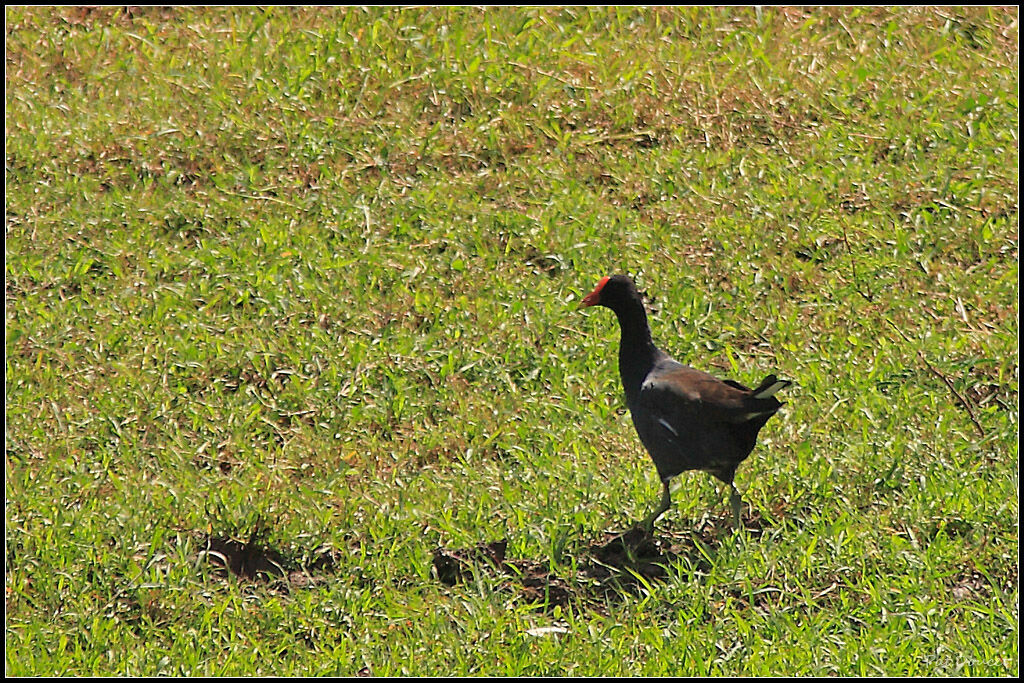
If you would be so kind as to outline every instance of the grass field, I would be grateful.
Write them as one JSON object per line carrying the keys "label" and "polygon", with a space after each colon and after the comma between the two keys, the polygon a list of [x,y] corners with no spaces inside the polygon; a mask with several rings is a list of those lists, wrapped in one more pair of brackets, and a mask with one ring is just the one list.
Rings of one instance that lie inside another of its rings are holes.
{"label": "grass field", "polygon": [[[1018,675],[1019,14],[1017,8],[362,8],[6,8],[5,666],[7,675],[608,675]],[[660,486],[626,414],[616,367],[618,328],[610,312],[575,308],[602,275],[630,272],[647,295],[656,342],[684,362],[750,384],[771,371],[796,382],[738,475],[747,529],[731,534],[727,499],[707,474],[685,474],[659,527],[662,567],[601,562],[596,550],[650,510]],[[458,569],[444,577],[439,557]]]}

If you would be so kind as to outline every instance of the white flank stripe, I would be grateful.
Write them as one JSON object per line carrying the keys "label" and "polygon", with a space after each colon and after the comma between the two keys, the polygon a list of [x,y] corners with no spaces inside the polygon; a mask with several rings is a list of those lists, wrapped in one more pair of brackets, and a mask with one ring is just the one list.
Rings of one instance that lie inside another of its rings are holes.
{"label": "white flank stripe", "polygon": [[678,432],[663,418],[659,418],[659,423],[671,432],[673,435],[678,436]]}

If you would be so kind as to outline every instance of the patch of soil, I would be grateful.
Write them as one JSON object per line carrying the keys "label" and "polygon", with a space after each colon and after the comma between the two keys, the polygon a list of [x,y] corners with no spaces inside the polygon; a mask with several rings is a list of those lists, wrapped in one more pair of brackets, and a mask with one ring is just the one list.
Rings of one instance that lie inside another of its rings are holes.
{"label": "patch of soil", "polygon": [[286,575],[285,558],[278,551],[255,544],[222,537],[211,537],[206,540],[204,549],[200,553],[213,565],[242,578],[252,580],[261,579],[265,580]]}
{"label": "patch of soil", "polygon": [[514,592],[519,600],[537,604],[545,610],[574,603],[598,609],[618,596],[640,592],[652,582],[666,579],[684,572],[694,574],[707,572],[721,535],[732,532],[723,524],[703,523],[693,532],[665,537],[657,535],[641,527],[634,527],[622,532],[604,534],[602,538],[588,543],[581,548],[576,558],[574,575],[560,576],[550,571],[548,563],[507,557],[507,538],[466,548],[437,548],[433,554],[433,571],[438,581],[448,586],[454,586],[480,572],[502,579],[502,586]]}
{"label": "patch of soil", "polygon": [[440,582],[448,586],[453,586],[469,578],[477,571],[483,570],[491,575],[509,577],[502,585],[515,588],[522,598],[531,601],[543,602],[552,606],[568,604],[572,596],[572,588],[568,583],[552,575],[542,563],[530,560],[506,558],[507,540],[503,539],[467,548],[457,549],[438,548],[434,551],[433,562],[434,574]]}
{"label": "patch of soil", "polygon": [[269,583],[286,589],[308,587],[319,582],[318,575],[331,572],[337,564],[336,555],[330,551],[323,551],[307,561],[297,562],[288,558],[282,553],[258,540],[259,534],[255,533],[246,541],[220,536],[208,536],[202,542],[199,557],[206,560],[223,576],[233,575],[241,579]]}
{"label": "patch of soil", "polygon": [[449,586],[453,586],[472,574],[474,566],[481,564],[488,564],[493,571],[504,572],[506,568],[505,561],[505,555],[507,547],[507,540],[501,540],[490,543],[481,544],[471,548],[450,550],[442,548],[435,550],[433,562],[434,571],[439,581]]}

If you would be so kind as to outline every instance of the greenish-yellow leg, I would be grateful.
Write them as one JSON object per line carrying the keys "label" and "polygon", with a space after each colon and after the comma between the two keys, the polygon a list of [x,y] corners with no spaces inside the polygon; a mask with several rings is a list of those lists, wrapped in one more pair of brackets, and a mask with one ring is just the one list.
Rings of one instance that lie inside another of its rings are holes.
{"label": "greenish-yellow leg", "polygon": [[656,508],[643,520],[643,525],[648,531],[652,530],[655,522],[671,505],[671,501],[669,485],[669,480],[663,480],[663,494],[660,502]]}
{"label": "greenish-yellow leg", "polygon": [[742,528],[741,507],[742,499],[734,484],[731,484],[730,502],[732,509],[734,528],[738,530]]}

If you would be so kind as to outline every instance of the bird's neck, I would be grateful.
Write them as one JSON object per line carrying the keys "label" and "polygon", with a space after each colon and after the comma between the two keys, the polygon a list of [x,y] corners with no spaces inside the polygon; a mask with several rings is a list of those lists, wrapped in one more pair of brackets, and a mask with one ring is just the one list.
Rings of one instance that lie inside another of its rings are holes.
{"label": "bird's neck", "polygon": [[632,403],[639,394],[641,385],[655,363],[660,352],[653,342],[645,311],[641,303],[636,301],[636,306],[631,306],[615,311],[620,325],[621,335],[619,354],[619,368],[628,403]]}

